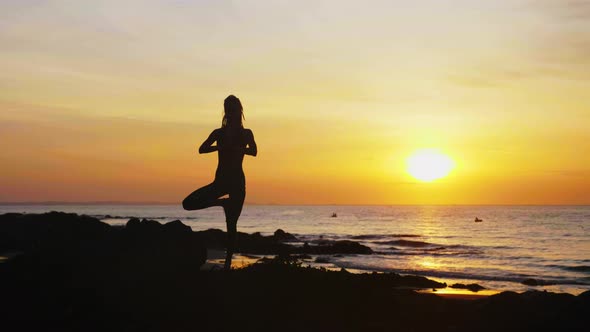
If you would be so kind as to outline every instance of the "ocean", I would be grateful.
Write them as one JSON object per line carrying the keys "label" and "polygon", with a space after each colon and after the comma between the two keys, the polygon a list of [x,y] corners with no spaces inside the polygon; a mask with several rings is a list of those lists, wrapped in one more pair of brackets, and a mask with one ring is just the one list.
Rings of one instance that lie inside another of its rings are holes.
{"label": "ocean", "polygon": [[[238,223],[238,231],[250,233],[259,232],[267,236],[279,228],[297,236],[301,243],[322,240],[353,240],[369,246],[376,252],[372,255],[350,255],[321,257],[320,262],[313,262],[317,257],[303,264],[333,268],[345,268],[353,272],[372,271],[419,275],[447,283],[477,283],[487,288],[500,291],[509,290],[518,292],[533,289],[578,294],[590,288],[590,206],[278,206],[246,205]],[[41,213],[51,211],[63,211],[94,216],[111,225],[124,225],[130,217],[148,218],[164,222],[179,219],[196,231],[212,228],[225,229],[223,210],[219,208],[188,212],[183,210],[180,205],[0,205],[0,213],[14,212]],[[554,285],[532,287],[520,283],[527,278],[542,280]],[[473,222],[477,216],[483,222]]]}

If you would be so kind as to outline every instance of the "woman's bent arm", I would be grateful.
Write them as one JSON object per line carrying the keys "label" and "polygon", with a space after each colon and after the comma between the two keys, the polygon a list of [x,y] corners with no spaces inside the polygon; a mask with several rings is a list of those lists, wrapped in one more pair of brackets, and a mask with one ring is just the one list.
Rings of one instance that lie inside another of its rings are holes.
{"label": "woman's bent arm", "polygon": [[257,147],[252,131],[248,129],[247,132],[247,146],[245,149],[245,154],[253,156],[256,156],[257,154]]}
{"label": "woman's bent arm", "polygon": [[216,140],[217,142],[217,137],[218,133],[216,128],[202,144],[199,149],[199,154],[214,152],[218,150],[218,145],[214,146],[212,145]]}

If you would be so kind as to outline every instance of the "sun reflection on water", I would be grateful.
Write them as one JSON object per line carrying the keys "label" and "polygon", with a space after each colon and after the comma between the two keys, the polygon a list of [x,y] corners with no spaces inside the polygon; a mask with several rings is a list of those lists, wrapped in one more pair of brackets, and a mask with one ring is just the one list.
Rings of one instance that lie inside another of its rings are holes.
{"label": "sun reflection on water", "polygon": [[442,265],[430,257],[422,257],[421,259],[420,257],[416,265],[418,265],[426,268],[433,269],[439,268]]}

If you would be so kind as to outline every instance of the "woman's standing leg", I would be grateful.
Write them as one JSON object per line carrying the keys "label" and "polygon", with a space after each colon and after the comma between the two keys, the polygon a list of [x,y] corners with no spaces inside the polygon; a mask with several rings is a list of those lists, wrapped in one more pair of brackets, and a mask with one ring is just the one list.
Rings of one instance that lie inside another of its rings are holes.
{"label": "woman's standing leg", "polygon": [[202,209],[214,206],[222,206],[225,199],[218,199],[222,196],[226,194],[218,183],[214,182],[201,188],[196,190],[185,198],[182,203],[184,210],[195,210]]}
{"label": "woman's standing leg", "polygon": [[242,210],[245,198],[245,188],[239,188],[231,191],[229,194],[229,198],[225,201],[223,206],[226,216],[227,234],[228,238],[226,256],[224,267],[228,271],[231,267],[232,256],[235,250],[237,231],[237,222]]}

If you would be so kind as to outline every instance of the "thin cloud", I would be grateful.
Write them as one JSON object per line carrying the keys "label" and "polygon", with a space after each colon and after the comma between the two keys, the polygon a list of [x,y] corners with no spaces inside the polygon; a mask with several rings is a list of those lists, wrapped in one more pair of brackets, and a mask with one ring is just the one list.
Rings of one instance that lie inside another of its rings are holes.
{"label": "thin cloud", "polygon": [[546,0],[540,1],[532,1],[529,5],[530,7],[542,10],[558,18],[569,20],[583,20],[590,19],[590,1],[584,0]]}
{"label": "thin cloud", "polygon": [[484,55],[450,73],[446,78],[453,84],[475,88],[496,88],[523,80],[549,79],[553,78],[571,80],[586,81],[590,79],[590,0],[538,0],[525,2],[511,9],[516,13],[511,16],[511,21],[513,33],[503,37],[501,46],[506,53]]}

